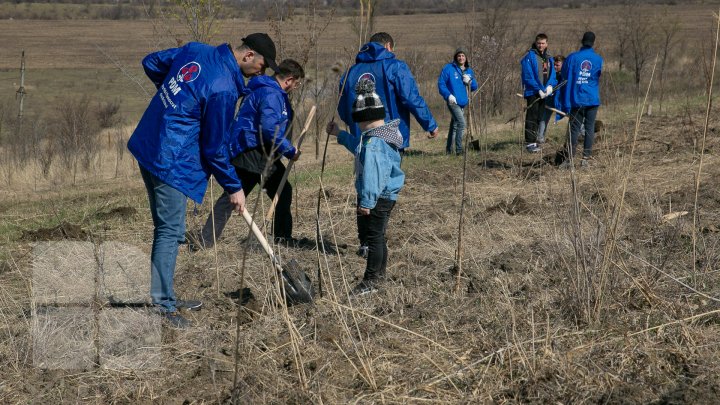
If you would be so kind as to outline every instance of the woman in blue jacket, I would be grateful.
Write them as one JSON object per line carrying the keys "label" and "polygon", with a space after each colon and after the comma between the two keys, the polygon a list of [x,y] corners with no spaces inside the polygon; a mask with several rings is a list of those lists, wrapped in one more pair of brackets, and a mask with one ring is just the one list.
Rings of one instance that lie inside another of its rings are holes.
{"label": "woman in blue jacket", "polygon": [[473,71],[469,66],[464,48],[458,48],[455,53],[452,62],[445,65],[438,79],[438,89],[440,94],[446,102],[451,115],[446,148],[446,153],[451,155],[454,142],[455,148],[455,153],[459,155],[463,153],[463,134],[466,124],[464,116],[464,107],[468,104],[470,95],[468,91],[468,86],[472,92],[477,90],[478,85]]}

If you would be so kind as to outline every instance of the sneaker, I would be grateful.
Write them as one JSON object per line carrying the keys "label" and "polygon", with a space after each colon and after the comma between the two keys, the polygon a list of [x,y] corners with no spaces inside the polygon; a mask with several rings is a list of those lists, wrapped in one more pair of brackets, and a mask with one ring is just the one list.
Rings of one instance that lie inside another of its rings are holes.
{"label": "sneaker", "polygon": [[193,324],[181,315],[176,311],[174,312],[168,312],[164,314],[165,319],[175,328],[180,329],[184,329],[189,327]]}
{"label": "sneaker", "polygon": [[183,308],[191,311],[195,311],[200,310],[202,306],[202,302],[198,300],[176,300],[176,308]]}
{"label": "sneaker", "polygon": [[362,296],[377,292],[378,289],[376,285],[378,283],[371,281],[367,280],[363,280],[351,290],[350,295],[353,296]]}
{"label": "sneaker", "polygon": [[583,168],[588,168],[590,167],[590,163],[589,158],[582,158],[580,162],[580,166]]}
{"label": "sneaker", "polygon": [[537,143],[531,143],[526,146],[526,150],[530,153],[537,153],[541,151],[541,147],[539,147]]}
{"label": "sneaker", "polygon": [[357,255],[365,259],[367,259],[369,254],[369,247],[365,245],[361,245],[358,250],[357,253]]}

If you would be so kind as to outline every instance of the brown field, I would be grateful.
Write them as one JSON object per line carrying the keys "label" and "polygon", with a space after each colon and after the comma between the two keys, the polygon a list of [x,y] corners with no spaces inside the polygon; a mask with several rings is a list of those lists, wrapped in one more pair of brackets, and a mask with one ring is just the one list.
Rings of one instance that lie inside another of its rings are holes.
{"label": "brown field", "polygon": [[[448,116],[435,88],[435,76],[457,46],[466,15],[415,15],[377,18],[374,28],[394,34],[399,56],[409,60],[441,128],[441,140],[427,140],[419,130],[413,135],[412,151],[402,163],[408,178],[389,224],[389,281],[381,292],[362,299],[348,299],[347,292],[362,275],[365,263],[357,255],[351,156],[334,143],[329,146],[320,219],[322,237],[339,248],[336,255],[277,246],[283,259],[296,258],[319,288],[318,267],[322,275],[324,293],[313,305],[281,306],[270,264],[239,218],[234,218],[216,249],[192,253],[183,247],[177,261],[176,287],[179,297],[203,299],[203,310],[186,314],[195,324],[189,330],[172,330],[140,307],[113,305],[146,295],[152,224],[143,185],[132,157],[114,148],[115,136],[126,139],[148,100],[132,75],[149,90],[138,63],[145,54],[185,39],[147,21],[0,21],[0,94],[11,103],[18,84],[19,53],[27,50],[27,115],[52,122],[56,105],[71,96],[90,94],[95,102],[120,98],[123,122],[96,135],[102,151],[76,177],[56,163],[44,177],[35,162],[19,165],[9,162],[6,143],[0,143],[0,334],[0,403],[266,403],[650,403],[655,404],[716,403],[720,392],[720,305],[720,187],[720,148],[716,106],[705,128],[705,77],[697,61],[713,45],[715,5],[670,7],[681,23],[680,41],[666,75],[666,102],[659,112],[657,84],[649,94],[655,113],[637,118],[631,72],[618,70],[612,20],[620,8],[547,9],[518,12],[510,17],[518,58],[538,30],[548,32],[552,50],[568,53],[587,26],[598,34],[598,49],[607,62],[600,116],[606,126],[595,146],[596,158],[592,168],[561,171],[550,162],[563,142],[564,122],[551,128],[548,147],[538,156],[520,152],[521,121],[516,100],[495,116],[476,114],[482,151],[468,153],[461,277],[453,273],[460,217],[463,160],[443,155]],[[315,240],[316,202],[320,185],[320,161],[314,158],[311,138],[293,176],[295,233]],[[311,58],[308,73],[316,82],[336,80],[329,68],[336,60],[347,64],[358,41],[349,21],[333,21],[320,41],[317,75]],[[283,25],[283,56],[302,57],[305,24],[300,17]],[[272,31],[268,24],[227,20],[219,37],[234,40],[252,31]],[[313,101],[307,83],[300,110],[317,100],[323,127],[335,103],[330,89]],[[187,229],[198,229],[210,211],[210,191],[201,206],[188,205]],[[269,201],[252,193],[250,209],[260,219]],[[237,305],[242,273],[253,298],[243,306]],[[640,83],[644,93],[651,77],[651,61]],[[643,11],[657,17],[664,9],[656,6]]]}

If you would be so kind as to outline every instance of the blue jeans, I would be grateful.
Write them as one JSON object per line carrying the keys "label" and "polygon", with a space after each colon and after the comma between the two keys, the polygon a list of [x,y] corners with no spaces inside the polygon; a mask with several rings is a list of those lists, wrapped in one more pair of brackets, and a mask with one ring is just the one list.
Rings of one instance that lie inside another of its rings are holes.
{"label": "blue jeans", "polygon": [[584,125],[585,130],[583,154],[583,158],[588,158],[592,156],[592,150],[594,139],[594,129],[598,106],[588,107],[572,108],[568,116],[570,121],[570,152],[573,157],[578,141],[578,137]]}
{"label": "blue jeans", "polygon": [[454,139],[455,153],[459,154],[463,154],[463,135],[466,124],[464,114],[463,108],[456,104],[451,104],[447,104],[451,114],[451,119],[448,134],[446,148],[446,153],[448,154],[452,153],[453,141]]}
{"label": "blue jeans", "polygon": [[151,286],[150,291],[152,302],[162,310],[168,312],[176,311],[176,297],[174,291],[174,276],[179,245],[184,242],[185,234],[186,195],[166,184],[143,168],[139,167],[148,193],[149,203],[154,226],[152,251],[151,256]]}

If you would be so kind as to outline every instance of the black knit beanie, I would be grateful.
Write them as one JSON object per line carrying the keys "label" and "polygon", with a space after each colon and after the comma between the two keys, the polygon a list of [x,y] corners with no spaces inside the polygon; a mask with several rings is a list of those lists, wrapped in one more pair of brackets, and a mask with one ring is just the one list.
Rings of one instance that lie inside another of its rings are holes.
{"label": "black knit beanie", "polygon": [[354,122],[358,122],[384,120],[385,116],[385,109],[377,93],[375,93],[375,84],[373,81],[366,79],[360,79],[355,87],[356,97],[353,104],[352,111],[352,118]]}

